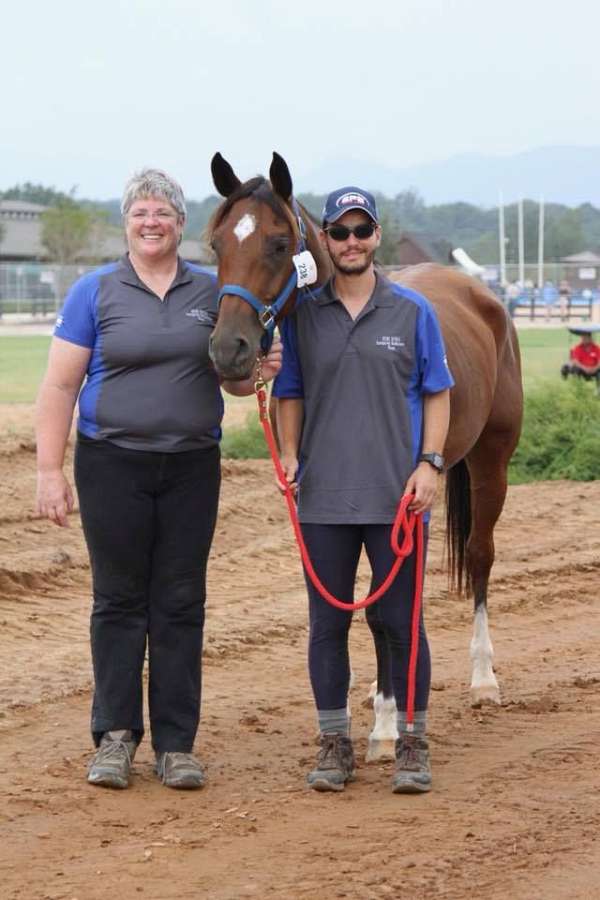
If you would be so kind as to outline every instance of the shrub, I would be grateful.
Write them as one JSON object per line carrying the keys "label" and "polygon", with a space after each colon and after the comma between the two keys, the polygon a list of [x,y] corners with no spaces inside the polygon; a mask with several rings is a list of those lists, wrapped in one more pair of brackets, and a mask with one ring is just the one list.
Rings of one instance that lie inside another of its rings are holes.
{"label": "shrub", "polygon": [[600,400],[593,384],[571,379],[567,384],[557,383],[536,389],[526,395],[523,431],[519,445],[512,459],[509,471],[509,481],[514,484],[542,480],[569,479],[579,481],[588,481],[600,478]]}
{"label": "shrub", "polygon": [[223,458],[242,459],[267,458],[269,454],[262,427],[256,413],[250,413],[247,418],[245,426],[227,429],[224,434],[221,446]]}

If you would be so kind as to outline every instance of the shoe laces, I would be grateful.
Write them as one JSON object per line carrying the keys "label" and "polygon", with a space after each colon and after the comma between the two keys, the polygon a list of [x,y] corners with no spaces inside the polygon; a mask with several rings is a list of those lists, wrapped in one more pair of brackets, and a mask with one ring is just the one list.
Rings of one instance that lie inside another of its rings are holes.
{"label": "shoe laces", "polygon": [[120,756],[124,752],[127,758],[128,763],[131,764],[132,761],[130,752],[126,742],[120,739],[116,740],[112,740],[106,741],[100,746],[99,751],[104,759],[108,759],[112,757]]}
{"label": "shoe laces", "polygon": [[192,753],[176,751],[170,751],[162,754],[159,759],[159,768],[163,773],[168,763],[170,769],[190,768],[196,771],[201,771],[201,766]]}
{"label": "shoe laces", "polygon": [[407,769],[418,768],[422,762],[418,752],[425,750],[418,738],[411,736],[402,738],[398,754],[397,755],[397,761],[399,768]]}
{"label": "shoe laces", "polygon": [[318,764],[320,768],[334,767],[336,768],[342,764],[343,749],[342,744],[343,736],[336,733],[326,734],[321,736],[321,747],[318,758]]}

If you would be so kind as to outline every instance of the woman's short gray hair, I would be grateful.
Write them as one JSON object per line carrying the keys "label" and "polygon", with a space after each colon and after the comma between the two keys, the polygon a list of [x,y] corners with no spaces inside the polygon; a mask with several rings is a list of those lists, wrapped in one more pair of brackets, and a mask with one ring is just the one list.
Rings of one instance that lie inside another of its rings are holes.
{"label": "woman's short gray hair", "polygon": [[182,218],[186,218],[186,207],[182,188],[174,179],[162,170],[147,168],[133,175],[125,185],[121,203],[121,214],[126,216],[134,202],[140,199],[147,199],[151,197],[159,197],[167,200]]}

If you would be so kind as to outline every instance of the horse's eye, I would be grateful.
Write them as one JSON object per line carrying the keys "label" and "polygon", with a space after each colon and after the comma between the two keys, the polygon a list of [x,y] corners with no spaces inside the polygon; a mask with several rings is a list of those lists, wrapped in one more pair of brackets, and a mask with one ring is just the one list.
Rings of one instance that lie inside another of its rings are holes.
{"label": "horse's eye", "polygon": [[280,255],[286,253],[288,249],[288,245],[286,241],[281,241],[274,245],[274,252]]}

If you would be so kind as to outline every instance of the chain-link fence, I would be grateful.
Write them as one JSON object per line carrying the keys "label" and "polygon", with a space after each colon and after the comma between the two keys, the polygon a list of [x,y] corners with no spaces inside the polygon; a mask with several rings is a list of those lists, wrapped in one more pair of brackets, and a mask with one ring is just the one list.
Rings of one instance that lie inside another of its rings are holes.
{"label": "chain-link fence", "polygon": [[0,263],[0,316],[7,314],[46,316],[54,315],[61,305],[67,290],[74,281],[93,267],[80,265],[64,266],[42,263]]}

